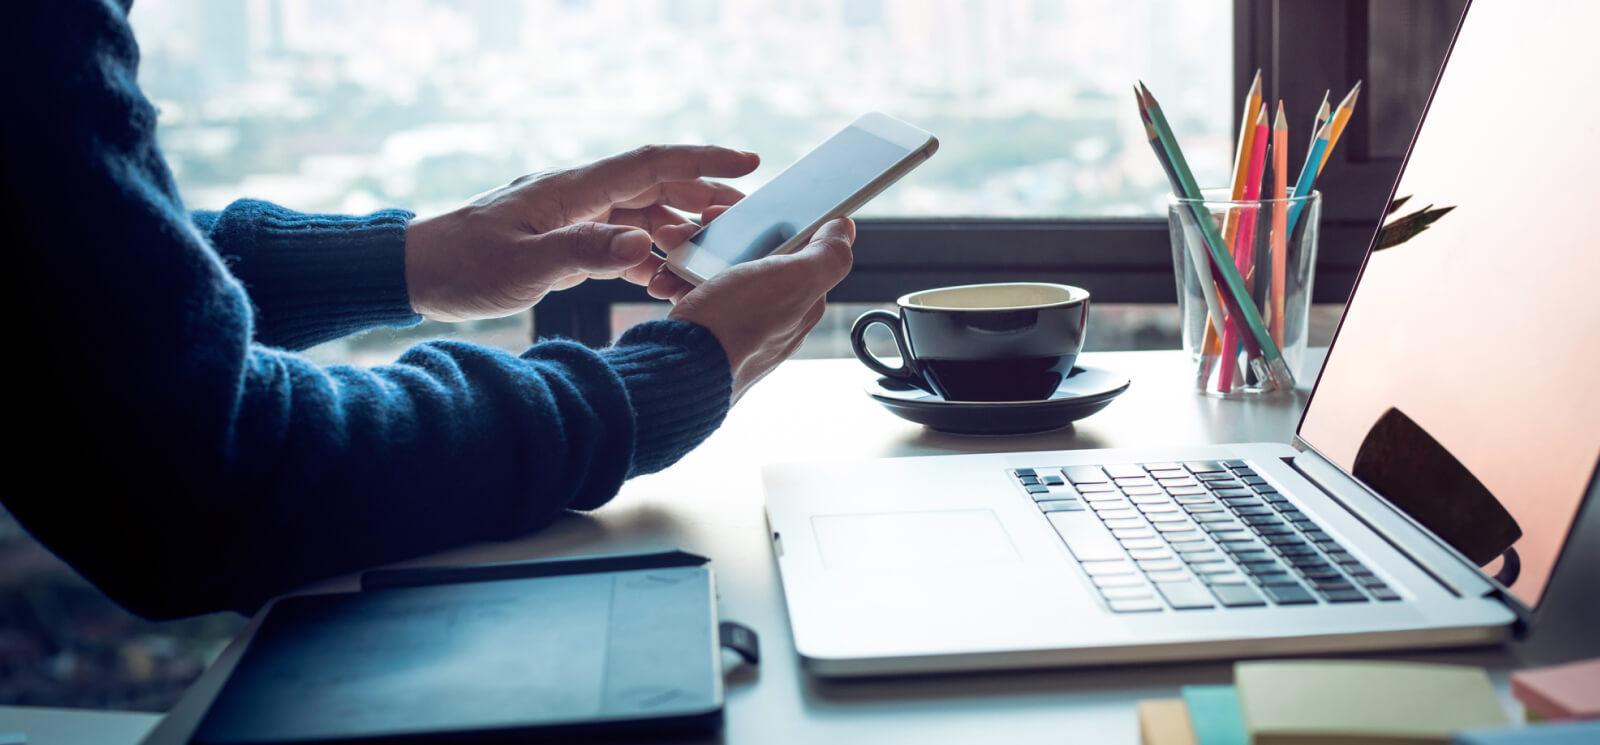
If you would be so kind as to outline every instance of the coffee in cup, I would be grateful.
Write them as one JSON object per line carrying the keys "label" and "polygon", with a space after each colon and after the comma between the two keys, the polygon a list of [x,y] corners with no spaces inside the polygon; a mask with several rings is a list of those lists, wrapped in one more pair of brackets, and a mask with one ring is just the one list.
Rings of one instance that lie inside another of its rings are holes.
{"label": "coffee in cup", "polygon": [[[951,401],[1032,401],[1048,399],[1071,371],[1082,348],[1089,304],[1089,293],[1081,288],[1051,283],[1017,282],[944,287],[906,294],[897,300],[897,312],[874,310],[861,315],[851,327],[853,353],[870,368],[883,375],[915,385]],[[866,350],[865,331],[876,323],[889,328],[902,358],[900,367],[890,367]]]}

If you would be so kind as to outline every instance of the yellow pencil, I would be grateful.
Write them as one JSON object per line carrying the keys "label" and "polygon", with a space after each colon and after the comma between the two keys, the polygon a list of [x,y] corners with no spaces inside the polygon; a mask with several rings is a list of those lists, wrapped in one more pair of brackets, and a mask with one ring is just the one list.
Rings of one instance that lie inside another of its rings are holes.
{"label": "yellow pencil", "polygon": [[1332,119],[1332,126],[1329,136],[1329,142],[1323,153],[1317,169],[1319,173],[1325,165],[1328,158],[1350,119],[1362,84],[1359,80],[1340,104]]}
{"label": "yellow pencil", "polygon": [[1269,304],[1270,310],[1269,331],[1280,348],[1284,345],[1283,334],[1284,322],[1287,237],[1285,233],[1287,224],[1287,126],[1282,102],[1280,99],[1273,128],[1272,139],[1274,181],[1272,198],[1273,202],[1271,237],[1271,282],[1269,290]]}
{"label": "yellow pencil", "polygon": [[[1241,119],[1237,150],[1232,172],[1230,201],[1241,201],[1245,190],[1247,163],[1252,147],[1255,129],[1255,115],[1262,104],[1261,85],[1261,73],[1258,69],[1248,93]],[[1215,324],[1221,319],[1208,319],[1202,345],[1203,355],[1215,355],[1221,352],[1219,335]],[[1233,209],[1224,212],[1222,231],[1225,243],[1231,250],[1234,243],[1237,221]]]}

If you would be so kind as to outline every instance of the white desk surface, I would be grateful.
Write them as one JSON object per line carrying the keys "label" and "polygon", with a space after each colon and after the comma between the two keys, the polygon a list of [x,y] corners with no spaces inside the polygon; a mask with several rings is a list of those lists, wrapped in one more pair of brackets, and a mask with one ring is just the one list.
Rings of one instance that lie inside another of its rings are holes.
{"label": "white desk surface", "polygon": [[[574,555],[683,549],[712,558],[723,617],[751,625],[761,636],[763,656],[759,671],[740,668],[728,678],[725,741],[743,743],[924,743],[1137,743],[1136,700],[1177,695],[1180,685],[1231,681],[1231,664],[1222,662],[834,682],[815,679],[801,671],[794,653],[776,568],[767,540],[759,473],[763,464],[777,461],[957,453],[1289,440],[1307,398],[1306,390],[1245,402],[1197,395],[1192,389],[1190,366],[1180,351],[1092,353],[1082,363],[1121,372],[1133,379],[1131,389],[1106,409],[1066,430],[1018,437],[972,437],[937,433],[894,417],[862,393],[872,374],[854,360],[791,360],[753,388],[709,441],[667,471],[631,481],[612,503],[591,515],[574,515],[523,541],[469,547],[412,563],[421,564],[484,562]],[[149,745],[183,744],[234,662],[252,623],[145,741]],[[1489,666],[1511,712],[1505,674],[1518,664],[1506,647],[1391,657]],[[356,589],[354,576],[320,584],[311,591]]]}

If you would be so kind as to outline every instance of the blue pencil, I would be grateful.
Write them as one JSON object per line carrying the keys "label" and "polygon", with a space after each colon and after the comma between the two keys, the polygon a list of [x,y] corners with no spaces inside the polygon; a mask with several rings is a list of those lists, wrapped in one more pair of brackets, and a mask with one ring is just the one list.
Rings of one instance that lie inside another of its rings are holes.
{"label": "blue pencil", "polygon": [[1293,236],[1299,218],[1309,199],[1300,199],[1311,195],[1323,155],[1329,143],[1330,131],[1330,124],[1324,124],[1316,136],[1304,165],[1296,183],[1293,193],[1294,200],[1291,204],[1285,232],[1285,236]]}

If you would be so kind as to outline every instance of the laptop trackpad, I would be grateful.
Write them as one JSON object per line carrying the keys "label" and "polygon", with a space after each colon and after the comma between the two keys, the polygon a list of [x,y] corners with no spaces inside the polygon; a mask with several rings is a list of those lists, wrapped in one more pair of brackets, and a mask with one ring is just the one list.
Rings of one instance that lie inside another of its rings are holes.
{"label": "laptop trackpad", "polygon": [[811,519],[824,566],[830,570],[899,569],[1016,562],[1021,557],[993,511],[981,509],[896,513],[819,515]]}

